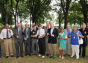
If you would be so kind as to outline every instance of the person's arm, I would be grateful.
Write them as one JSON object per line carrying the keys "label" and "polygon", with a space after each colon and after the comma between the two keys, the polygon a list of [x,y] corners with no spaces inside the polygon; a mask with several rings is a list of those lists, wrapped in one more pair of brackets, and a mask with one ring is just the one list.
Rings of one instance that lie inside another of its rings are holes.
{"label": "person's arm", "polygon": [[84,38],[84,37],[80,31],[79,30],[77,34],[80,38]]}
{"label": "person's arm", "polygon": [[52,37],[57,38],[58,36],[58,31],[59,30],[55,29],[55,32],[52,36]]}
{"label": "person's arm", "polygon": [[63,37],[62,39],[67,40],[67,33],[64,39]]}
{"label": "person's arm", "polygon": [[11,29],[11,36],[13,36],[13,31]]}

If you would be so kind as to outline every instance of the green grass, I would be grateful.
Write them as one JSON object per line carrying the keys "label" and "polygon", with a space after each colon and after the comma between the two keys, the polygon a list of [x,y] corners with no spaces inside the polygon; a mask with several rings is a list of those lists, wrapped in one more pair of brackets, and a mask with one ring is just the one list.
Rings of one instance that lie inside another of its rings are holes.
{"label": "green grass", "polygon": [[[36,56],[25,56],[22,58],[20,57],[16,59],[16,57],[10,57],[7,59],[4,57],[0,58],[0,63],[88,63],[88,51],[87,52],[87,56],[84,58],[80,57],[79,61],[78,59],[77,61],[74,56],[74,58],[68,57],[70,56],[65,56],[65,58],[63,60],[58,57],[54,58],[56,59],[52,59],[48,57],[47,57],[44,59],[42,59],[42,58],[35,55]],[[58,54],[58,50],[57,48],[57,52]],[[87,49],[88,50],[88,46]]]}
{"label": "green grass", "polygon": [[[81,56],[79,60],[74,59],[76,58],[75,57],[73,58],[66,56],[63,60],[58,57],[54,59],[52,59],[48,57],[47,57],[44,59],[40,58],[42,57],[34,56],[24,56],[23,58],[19,57],[17,60],[16,57],[9,57],[7,60],[5,57],[5,51],[3,45],[4,47],[3,43],[1,43],[2,47],[2,51],[3,55],[1,59],[0,57],[0,63],[88,63],[88,51],[88,46],[86,50],[87,50],[86,52],[87,54],[86,55],[87,57],[83,58]],[[15,53],[15,46],[14,48],[14,55]],[[59,52],[57,48],[57,50],[57,55]],[[14,46],[14,43],[13,44]]]}
{"label": "green grass", "polygon": [[28,57],[30,56],[26,56],[22,58],[21,57],[17,59],[15,57],[11,58],[11,57],[7,59],[3,57],[0,59],[0,63],[88,63],[88,57],[84,58],[80,58],[79,60],[74,59],[76,58],[65,57],[65,59],[63,60],[57,57],[58,58],[52,59],[51,59],[47,57],[44,59],[40,58],[42,57],[34,56],[32,56]]}

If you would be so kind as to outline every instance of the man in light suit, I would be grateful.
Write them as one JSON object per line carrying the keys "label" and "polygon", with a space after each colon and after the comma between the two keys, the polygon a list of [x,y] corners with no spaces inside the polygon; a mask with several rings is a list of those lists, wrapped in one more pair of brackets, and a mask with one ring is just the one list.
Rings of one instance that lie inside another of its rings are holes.
{"label": "man in light suit", "polygon": [[9,56],[13,57],[13,50],[12,41],[13,31],[9,28],[9,24],[7,24],[6,23],[5,28],[2,29],[1,34],[1,38],[3,41],[5,48],[5,50],[6,58],[10,57]]}
{"label": "man in light suit", "polygon": [[30,45],[31,47],[30,42],[30,29],[28,27],[30,26],[27,24],[25,24],[24,35],[24,40],[25,52],[25,56],[29,55],[30,57],[31,53],[31,51],[30,48],[31,50]]}
{"label": "man in light suit", "polygon": [[17,28],[14,30],[15,42],[16,54],[16,58],[20,57],[19,56],[23,57],[23,30],[20,23],[19,23]]}

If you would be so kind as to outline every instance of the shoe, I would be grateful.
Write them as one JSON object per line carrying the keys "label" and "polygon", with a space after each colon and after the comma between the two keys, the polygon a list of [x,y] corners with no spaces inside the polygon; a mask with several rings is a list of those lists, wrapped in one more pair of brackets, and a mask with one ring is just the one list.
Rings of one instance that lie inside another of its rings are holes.
{"label": "shoe", "polygon": [[62,59],[64,59],[64,56],[62,56]]}
{"label": "shoe", "polygon": [[45,58],[45,56],[42,56],[42,58]]}
{"label": "shoe", "polygon": [[19,58],[19,56],[16,56],[16,58]]}
{"label": "shoe", "polygon": [[52,59],[55,59],[57,57],[53,56]]}
{"label": "shoe", "polygon": [[79,58],[80,57],[76,58],[78,61]]}
{"label": "shoe", "polygon": [[46,54],[46,56],[49,56],[49,54]]}
{"label": "shoe", "polygon": [[7,59],[9,56],[6,56]]}
{"label": "shoe", "polygon": [[72,59],[74,56],[71,56]]}
{"label": "shoe", "polygon": [[1,55],[0,57],[1,59]]}
{"label": "shoe", "polygon": [[20,57],[25,57],[23,55]]}
{"label": "shoe", "polygon": [[39,54],[39,58],[41,55],[42,54]]}
{"label": "shoe", "polygon": [[27,56],[27,54],[24,55]]}
{"label": "shoe", "polygon": [[31,56],[31,54],[28,55]]}
{"label": "shoe", "polygon": [[52,58],[54,56],[51,56],[48,58]]}
{"label": "shoe", "polygon": [[58,57],[61,58],[61,55]]}
{"label": "shoe", "polygon": [[11,55],[11,57],[14,57],[14,55]]}

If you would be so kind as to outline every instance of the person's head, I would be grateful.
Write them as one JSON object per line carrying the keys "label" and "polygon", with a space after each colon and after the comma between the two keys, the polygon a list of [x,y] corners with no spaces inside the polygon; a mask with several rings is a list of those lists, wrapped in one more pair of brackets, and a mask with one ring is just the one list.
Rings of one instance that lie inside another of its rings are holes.
{"label": "person's head", "polygon": [[34,30],[36,30],[36,26],[34,24],[33,29]]}
{"label": "person's head", "polygon": [[8,29],[9,28],[9,24],[5,24],[5,28]]}
{"label": "person's head", "polygon": [[78,28],[77,26],[74,26],[73,29],[74,32],[76,32]]}
{"label": "person's head", "polygon": [[32,23],[32,28],[35,24],[36,23]]}
{"label": "person's head", "polygon": [[48,20],[46,23],[46,26],[50,26],[50,22]]}
{"label": "person's head", "polygon": [[53,28],[54,28],[54,23],[50,23],[50,27]]}
{"label": "person's head", "polygon": [[63,33],[64,32],[64,28],[60,28],[60,33]]}
{"label": "person's head", "polygon": [[18,28],[22,27],[21,26],[21,23],[18,23]]}
{"label": "person's head", "polygon": [[68,23],[66,27],[68,29],[70,29],[70,25]]}
{"label": "person's head", "polygon": [[25,27],[28,28],[29,26],[29,24],[25,24]]}
{"label": "person's head", "polygon": [[39,31],[42,27],[42,25],[38,25],[38,26]]}
{"label": "person's head", "polygon": [[83,22],[82,28],[85,29],[86,28],[86,24],[84,23]]}

